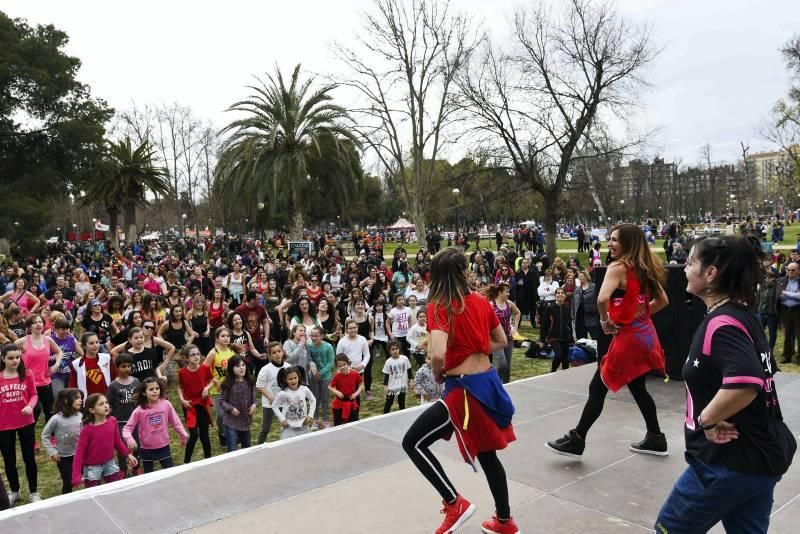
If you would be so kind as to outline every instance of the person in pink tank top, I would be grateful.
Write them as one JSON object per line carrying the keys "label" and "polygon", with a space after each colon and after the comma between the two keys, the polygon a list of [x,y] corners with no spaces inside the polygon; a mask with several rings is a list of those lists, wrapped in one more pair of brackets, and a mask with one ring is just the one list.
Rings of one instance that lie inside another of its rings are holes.
{"label": "person in pink tank top", "polygon": [[[47,421],[52,415],[54,400],[51,384],[51,375],[58,371],[63,354],[61,350],[52,338],[43,335],[44,323],[42,317],[37,314],[31,314],[26,320],[27,335],[17,340],[16,344],[22,352],[22,358],[26,369],[33,378],[37,393],[38,401],[34,408],[34,421],[38,420],[39,415],[43,410]],[[56,354],[56,362],[52,365],[48,365],[51,354]]]}

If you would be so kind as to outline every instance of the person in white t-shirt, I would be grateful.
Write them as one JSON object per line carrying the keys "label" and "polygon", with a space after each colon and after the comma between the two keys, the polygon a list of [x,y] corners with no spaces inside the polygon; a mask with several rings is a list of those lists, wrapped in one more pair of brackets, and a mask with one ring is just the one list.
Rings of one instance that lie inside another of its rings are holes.
{"label": "person in white t-shirt", "polygon": [[275,397],[280,391],[277,381],[277,377],[278,373],[281,369],[290,367],[289,363],[285,363],[285,353],[280,343],[276,341],[269,343],[267,350],[269,354],[270,363],[262,367],[258,374],[255,386],[256,391],[262,395],[262,424],[257,443],[260,444],[264,443],[271,428],[273,416],[272,403]]}
{"label": "person in white t-shirt", "polygon": [[403,295],[399,293],[395,295],[395,306],[388,312],[389,336],[390,340],[395,340],[399,342],[401,346],[401,353],[408,354],[409,350],[409,346],[406,338],[410,327],[410,319],[409,310],[405,305],[405,300]]}
{"label": "person in white t-shirt", "polygon": [[347,355],[350,360],[352,369],[363,375],[366,366],[370,359],[370,352],[368,342],[366,338],[358,334],[358,323],[353,318],[348,318],[345,322],[345,336],[340,339],[337,345],[335,353]]}
{"label": "person in white t-shirt", "polygon": [[424,364],[426,358],[427,346],[426,310],[422,309],[416,313],[416,322],[409,330],[407,337],[410,349],[410,353],[419,368]]}
{"label": "person in white t-shirt", "polygon": [[272,410],[282,426],[281,439],[286,439],[305,434],[310,432],[316,405],[315,397],[309,388],[305,384],[305,369],[301,367],[289,367],[278,372],[277,381],[281,389],[272,402]]}
{"label": "person in white t-shirt", "polygon": [[407,389],[413,389],[412,369],[409,359],[404,355],[400,354],[400,344],[396,341],[390,341],[388,345],[390,357],[386,361],[383,368],[384,382],[386,397],[383,414],[389,413],[395,398],[397,398],[400,411],[405,409],[405,400]]}

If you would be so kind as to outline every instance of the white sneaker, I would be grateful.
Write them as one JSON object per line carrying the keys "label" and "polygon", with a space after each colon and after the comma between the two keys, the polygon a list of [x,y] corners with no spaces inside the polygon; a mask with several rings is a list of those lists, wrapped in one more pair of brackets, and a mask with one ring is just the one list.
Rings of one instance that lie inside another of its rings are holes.
{"label": "white sneaker", "polygon": [[13,506],[15,502],[19,499],[20,494],[17,490],[17,492],[10,491],[9,493],[8,491],[8,497],[10,506]]}
{"label": "white sneaker", "polygon": [[29,498],[29,502],[32,503],[38,502],[42,500],[42,498],[38,492],[35,492],[30,494]]}

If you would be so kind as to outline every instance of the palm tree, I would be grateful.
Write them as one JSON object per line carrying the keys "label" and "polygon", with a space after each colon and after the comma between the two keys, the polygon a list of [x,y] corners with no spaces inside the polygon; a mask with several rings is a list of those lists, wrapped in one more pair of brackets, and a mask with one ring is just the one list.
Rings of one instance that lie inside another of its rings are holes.
{"label": "palm tree", "polygon": [[112,245],[118,249],[117,227],[120,211],[124,214],[126,225],[126,238],[130,243],[137,237],[136,206],[147,206],[146,192],[150,191],[157,195],[166,196],[171,192],[166,169],[154,166],[153,161],[156,152],[146,141],[136,148],[132,147],[130,138],[128,137],[118,142],[109,141],[109,157],[110,171],[97,176],[88,187],[82,204],[103,204],[108,214]]}
{"label": "palm tree", "polygon": [[254,92],[246,99],[235,103],[227,110],[244,114],[243,118],[231,122],[223,131],[232,133],[224,143],[217,168],[217,177],[226,198],[249,204],[264,202],[273,214],[276,208],[285,206],[288,214],[290,239],[300,239],[303,233],[303,193],[308,187],[312,163],[320,159],[335,161],[337,166],[348,171],[335,175],[342,180],[352,180],[354,175],[352,151],[345,146],[345,141],[349,141],[351,146],[359,147],[356,137],[342,125],[351,120],[345,109],[332,103],[330,93],[337,85],[326,85],[316,90],[312,89],[313,77],[301,82],[299,64],[295,67],[288,87],[280,70],[276,68],[276,74],[248,88]]}

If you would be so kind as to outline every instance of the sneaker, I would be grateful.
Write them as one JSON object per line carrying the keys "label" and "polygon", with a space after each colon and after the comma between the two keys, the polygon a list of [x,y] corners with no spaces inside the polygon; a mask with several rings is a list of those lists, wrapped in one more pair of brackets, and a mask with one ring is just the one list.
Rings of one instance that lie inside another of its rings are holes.
{"label": "sneaker", "polygon": [[668,456],[666,436],[662,433],[656,434],[647,432],[645,439],[638,443],[632,444],[628,447],[633,452],[658,456]]}
{"label": "sneaker", "polygon": [[221,434],[218,434],[219,441],[220,447],[224,449],[227,448],[227,441],[225,436]]}
{"label": "sneaker", "polygon": [[455,502],[451,505],[443,501],[444,508],[441,511],[445,518],[440,526],[435,532],[435,534],[451,534],[455,532],[474,514],[476,507],[459,494]]}
{"label": "sneaker", "polygon": [[314,432],[319,430],[319,426],[315,423],[311,425],[311,431]]}
{"label": "sneaker", "polygon": [[547,442],[545,445],[548,449],[555,453],[576,459],[581,459],[583,453],[585,448],[585,440],[579,436],[575,430],[570,430],[568,434],[558,440]]}
{"label": "sneaker", "polygon": [[495,514],[491,521],[486,521],[482,523],[482,531],[486,534],[516,534],[520,532],[513,518],[509,518],[507,521],[500,521]]}
{"label": "sneaker", "polygon": [[13,506],[15,502],[19,499],[20,494],[19,491],[9,491],[8,494],[9,506]]}
{"label": "sneaker", "polygon": [[37,492],[35,492],[30,494],[29,498],[29,502],[32,503],[38,502],[42,500],[42,499],[41,495]]}

